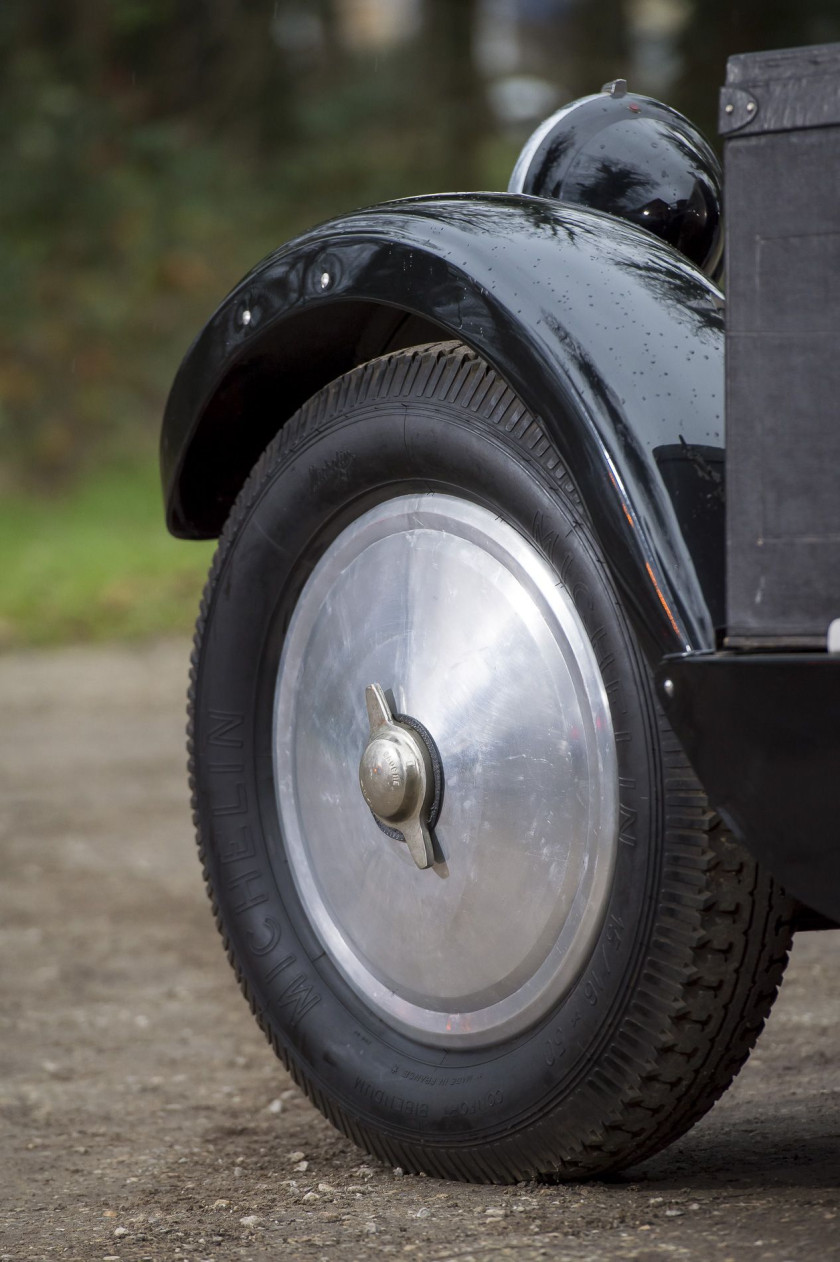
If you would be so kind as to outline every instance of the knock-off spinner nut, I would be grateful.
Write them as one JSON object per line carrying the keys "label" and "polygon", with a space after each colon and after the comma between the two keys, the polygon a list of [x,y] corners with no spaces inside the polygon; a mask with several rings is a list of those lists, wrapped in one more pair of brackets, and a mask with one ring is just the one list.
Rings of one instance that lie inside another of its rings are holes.
{"label": "knock-off spinner nut", "polygon": [[360,781],[363,794],[371,810],[382,819],[390,823],[397,823],[415,814],[425,794],[425,778],[421,755],[417,747],[418,742],[403,732],[391,731],[386,734],[374,736],[365,749],[360,766]]}
{"label": "knock-off spinner nut", "polygon": [[421,869],[431,866],[434,861],[434,852],[428,826],[428,811],[433,791],[433,777],[430,756],[420,736],[394,719],[383,690],[378,683],[366,687],[365,697],[370,729],[369,739],[361,758],[359,773],[360,786],[366,803],[376,818],[385,826],[396,826],[404,838],[414,862]]}

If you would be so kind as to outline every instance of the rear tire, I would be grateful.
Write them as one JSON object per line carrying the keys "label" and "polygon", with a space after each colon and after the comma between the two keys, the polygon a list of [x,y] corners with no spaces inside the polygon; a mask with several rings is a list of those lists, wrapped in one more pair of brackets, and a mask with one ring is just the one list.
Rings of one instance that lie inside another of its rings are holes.
{"label": "rear tire", "polygon": [[[455,342],[400,351],[358,367],[307,402],[264,453],[232,510],[211,570],[197,627],[190,694],[190,766],[200,853],[219,928],[246,997],[278,1055],[323,1114],[367,1151],[406,1169],[457,1179],[511,1181],[542,1175],[571,1179],[613,1171],[650,1155],[690,1127],[721,1094],[748,1055],[776,994],[789,947],[791,903],[721,826],[656,703],[648,671],[576,492],[543,428],[485,362]],[[375,682],[394,690],[397,707],[428,728],[440,751],[444,781],[433,868],[415,869],[400,838],[377,827],[358,790],[357,768],[367,732],[362,686]]]}

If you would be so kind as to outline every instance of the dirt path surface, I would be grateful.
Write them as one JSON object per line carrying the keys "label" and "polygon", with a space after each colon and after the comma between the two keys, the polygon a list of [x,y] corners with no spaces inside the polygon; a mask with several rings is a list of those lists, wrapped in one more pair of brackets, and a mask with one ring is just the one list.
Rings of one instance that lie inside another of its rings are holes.
{"label": "dirt path surface", "polygon": [[255,1027],[220,949],[195,859],[185,788],[182,715],[188,645],[179,642],[137,649],[84,649],[0,657],[0,799],[2,1024],[0,1098],[0,1259],[163,1260],[252,1259],[346,1260],[393,1255],[420,1262],[606,1258],[776,1260],[840,1258],[840,1064],[840,933],[799,935],[780,1001],[756,1052],[732,1090],[685,1140],[616,1182],[567,1186],[474,1187],[406,1176],[377,1164],[335,1133],[291,1083]]}

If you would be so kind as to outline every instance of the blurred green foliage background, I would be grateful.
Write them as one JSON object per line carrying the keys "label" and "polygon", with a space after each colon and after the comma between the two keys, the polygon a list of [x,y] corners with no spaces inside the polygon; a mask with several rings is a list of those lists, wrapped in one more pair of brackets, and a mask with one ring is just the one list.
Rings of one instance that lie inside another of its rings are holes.
{"label": "blurred green foliage background", "polygon": [[838,0],[491,0],[5,0],[0,7],[0,496],[0,647],[182,631],[191,623],[211,549],[166,537],[155,468],[158,425],[168,387],[185,349],[220,298],[259,257],[312,222],[376,200],[447,189],[503,188],[526,134],[551,110],[617,76],[627,77],[633,90],[661,96],[688,114],[714,139],[717,95],[729,53],[840,39]]}

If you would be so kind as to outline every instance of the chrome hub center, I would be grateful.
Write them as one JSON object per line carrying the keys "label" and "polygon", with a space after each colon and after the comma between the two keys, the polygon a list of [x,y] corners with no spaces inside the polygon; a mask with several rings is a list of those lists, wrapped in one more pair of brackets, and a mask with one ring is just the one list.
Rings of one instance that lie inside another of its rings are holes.
{"label": "chrome hub center", "polygon": [[279,884],[291,879],[320,944],[359,1000],[391,1029],[441,1051],[488,1047],[530,1029],[572,991],[599,940],[613,885],[619,819],[618,764],[610,707],[594,650],[576,607],[541,550],[490,509],[450,495],[423,493],[385,499],[345,527],[320,558],[301,591],[279,663],[273,730],[277,810],[285,848],[272,853]]}
{"label": "chrome hub center", "polygon": [[434,786],[429,754],[421,737],[394,719],[383,690],[378,683],[366,687],[366,703],[370,728],[370,736],[362,756],[359,769],[359,782],[365,801],[376,819],[387,826],[396,825],[418,868],[430,867],[434,860],[433,848],[428,826],[428,810]]}
{"label": "chrome hub center", "polygon": [[360,783],[364,797],[373,812],[386,821],[396,823],[416,813],[425,795],[425,772],[418,741],[407,733],[395,730],[385,735],[378,735],[370,741],[364,752],[360,767]]}

